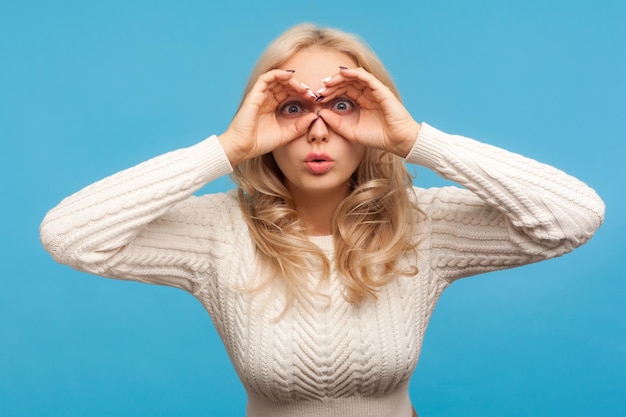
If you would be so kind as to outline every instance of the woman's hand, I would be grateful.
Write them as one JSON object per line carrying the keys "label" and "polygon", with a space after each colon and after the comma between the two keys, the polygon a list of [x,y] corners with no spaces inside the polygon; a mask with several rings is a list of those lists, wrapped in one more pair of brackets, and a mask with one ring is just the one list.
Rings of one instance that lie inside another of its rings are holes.
{"label": "woman's hand", "polygon": [[277,107],[290,96],[296,96],[305,98],[310,94],[306,87],[296,80],[293,76],[293,71],[283,70],[272,70],[261,75],[245,98],[240,108],[227,129],[219,138],[221,144],[232,166],[272,151],[276,148],[287,143],[304,134],[310,125],[318,116],[314,113],[306,114],[297,119],[295,123],[287,124],[279,124],[276,115]]}
{"label": "woman's hand", "polygon": [[333,101],[338,97],[346,97],[354,102],[359,108],[358,124],[348,123],[339,115],[327,109],[321,110],[319,114],[329,126],[333,130],[348,140],[367,146],[391,152],[405,158],[414,144],[420,130],[420,126],[388,87],[371,74],[361,68],[349,69],[341,68],[339,73],[326,80],[325,102]]}

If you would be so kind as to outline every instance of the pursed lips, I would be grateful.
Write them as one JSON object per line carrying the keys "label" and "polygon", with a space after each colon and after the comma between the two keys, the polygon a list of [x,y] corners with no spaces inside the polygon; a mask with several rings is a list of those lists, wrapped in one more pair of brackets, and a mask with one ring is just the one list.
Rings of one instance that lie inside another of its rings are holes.
{"label": "pursed lips", "polygon": [[312,153],[308,154],[305,160],[305,162],[331,162],[333,161],[331,157],[324,153]]}
{"label": "pursed lips", "polygon": [[311,173],[316,174],[322,174],[328,171],[332,166],[334,161],[330,156],[324,153],[310,153],[306,158],[304,162],[307,168]]}

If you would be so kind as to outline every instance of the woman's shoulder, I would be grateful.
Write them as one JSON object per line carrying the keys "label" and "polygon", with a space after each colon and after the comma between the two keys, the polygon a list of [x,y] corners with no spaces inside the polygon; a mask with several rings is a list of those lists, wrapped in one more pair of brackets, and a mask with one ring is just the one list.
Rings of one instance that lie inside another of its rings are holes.
{"label": "woman's shoulder", "polygon": [[239,201],[236,188],[223,192],[195,195],[189,198],[187,202],[192,206],[202,207],[210,209],[223,209],[230,210],[235,207],[239,208]]}

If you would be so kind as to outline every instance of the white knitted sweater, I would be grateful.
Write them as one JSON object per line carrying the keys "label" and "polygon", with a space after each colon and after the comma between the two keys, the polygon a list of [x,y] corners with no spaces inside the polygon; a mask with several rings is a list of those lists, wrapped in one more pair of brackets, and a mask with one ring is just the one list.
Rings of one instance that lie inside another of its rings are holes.
{"label": "white knitted sweater", "polygon": [[[419,355],[426,327],[440,294],[453,280],[474,274],[526,264],[563,254],[586,242],[603,221],[604,205],[594,191],[574,178],[554,168],[492,146],[459,136],[448,135],[424,123],[418,138],[406,161],[427,167],[466,188],[447,187],[415,190],[419,206],[428,217],[418,225],[419,256],[405,256],[404,263],[418,264],[418,275],[398,278],[380,291],[378,297],[353,306],[344,300],[340,281],[335,275],[321,294],[296,303],[279,321],[274,320],[282,310],[285,299],[265,293],[243,293],[237,289],[254,279],[255,249],[233,192],[196,197],[192,194],[208,182],[233,170],[215,135],[189,148],[170,152],[98,182],[65,199],[46,216],[41,226],[41,242],[56,260],[78,269],[103,276],[179,287],[195,295],[209,312],[248,394],[248,416],[409,417],[412,411],[407,387]],[[310,237],[333,258],[332,236]]]}

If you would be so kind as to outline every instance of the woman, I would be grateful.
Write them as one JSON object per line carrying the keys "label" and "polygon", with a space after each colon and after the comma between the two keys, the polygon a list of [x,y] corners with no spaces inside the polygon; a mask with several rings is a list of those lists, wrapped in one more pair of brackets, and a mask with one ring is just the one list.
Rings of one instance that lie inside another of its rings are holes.
{"label": "woman", "polygon": [[[193,293],[209,312],[248,394],[248,416],[415,416],[408,393],[408,382],[417,362],[428,320],[442,291],[456,279],[488,271],[514,267],[562,255],[589,240],[603,221],[604,205],[592,189],[555,168],[464,137],[450,135],[415,120],[403,106],[392,81],[377,57],[356,37],[337,31],[302,24],[284,33],[268,47],[253,72],[238,112],[225,132],[190,147],[171,152],[104,179],[69,197],[48,213],[41,226],[42,243],[55,259],[78,269],[108,277],[174,286]],[[413,189],[404,161],[427,167],[464,188]],[[233,172],[237,191],[197,197],[192,194],[211,180]]]}

